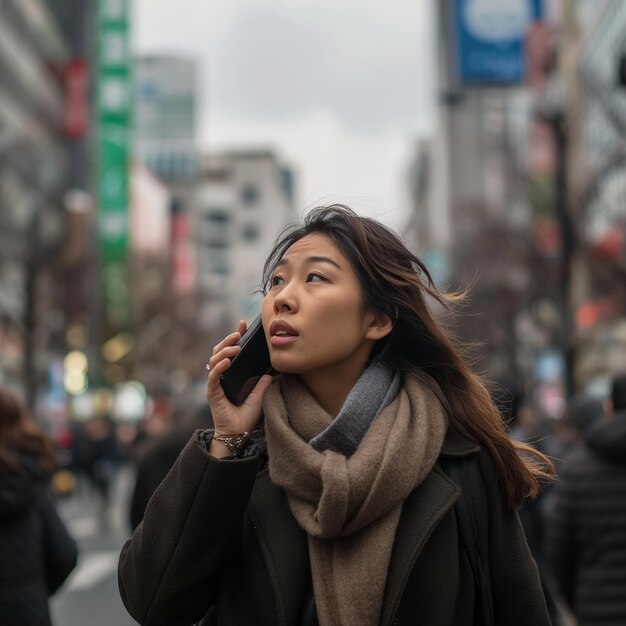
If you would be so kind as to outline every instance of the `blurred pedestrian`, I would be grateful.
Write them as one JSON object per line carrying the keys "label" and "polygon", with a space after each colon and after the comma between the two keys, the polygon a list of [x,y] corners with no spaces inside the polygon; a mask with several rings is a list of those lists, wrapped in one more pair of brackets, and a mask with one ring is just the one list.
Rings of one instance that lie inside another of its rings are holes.
{"label": "blurred pedestrian", "polygon": [[[577,617],[579,626],[623,626],[626,622],[626,374],[615,378],[612,384],[611,399],[607,402],[606,415],[602,415],[598,402],[590,400],[577,405],[578,423],[583,425],[583,443],[568,456],[561,465],[560,478],[554,489],[554,499],[548,513],[548,530],[546,538],[546,553],[563,597]],[[595,419],[589,411],[596,411]]]}
{"label": "blurred pedestrian", "polygon": [[109,415],[96,417],[84,423],[83,462],[90,482],[100,500],[100,513],[99,520],[105,528],[109,521],[107,516],[110,508],[111,501],[111,486],[119,468],[125,459],[117,439],[113,421]]}
{"label": "blurred pedestrian", "polygon": [[[213,349],[206,393],[216,428],[195,433],[149,502],[143,521],[121,551],[119,571],[120,592],[127,609],[140,624],[216,624],[371,626],[378,624],[468,625],[481,623],[491,611],[494,624],[547,626],[549,621],[535,563],[530,555],[516,511],[529,490],[536,493],[543,470],[517,454],[524,449],[538,464],[550,463],[540,453],[510,440],[485,387],[469,368],[427,305],[429,297],[444,305],[451,301],[436,289],[427,270],[394,233],[375,220],[360,217],[342,205],[314,209],[303,224],[285,232],[269,256],[264,273],[263,327],[276,377],[263,376],[241,407],[228,402],[219,381],[240,349],[236,344],[246,327],[245,321]],[[440,461],[457,462],[474,458],[489,531],[488,554],[492,602],[487,606],[478,594],[470,557],[462,540],[454,504],[460,489],[441,469]]]}
{"label": "blurred pedestrian", "polygon": [[156,489],[165,477],[195,430],[211,428],[212,422],[208,407],[203,407],[197,413],[192,420],[183,420],[145,444],[143,451],[137,462],[137,470],[135,484],[130,502],[129,519],[132,530],[136,528],[142,520],[149,500]]}
{"label": "blurred pedestrian", "polygon": [[0,387],[0,625],[5,626],[47,626],[51,624],[47,599],[61,586],[77,563],[77,545],[68,533],[56,510],[49,484],[49,478],[55,468],[54,450],[51,442],[28,415],[12,394]]}
{"label": "blurred pedestrian", "polygon": [[[548,568],[546,567],[543,549],[543,538],[545,527],[544,508],[553,484],[542,485],[541,490],[534,499],[526,498],[519,511],[520,519],[529,548],[538,567],[542,588],[544,594],[549,615],[553,626],[559,626],[561,622],[559,608],[555,600],[555,595]],[[495,396],[495,401],[505,422],[509,428],[510,436],[515,440],[526,444],[548,456],[552,446],[546,446],[547,441],[542,432],[541,421],[537,412],[533,406],[527,402],[522,390],[514,385],[508,388],[504,387]]]}

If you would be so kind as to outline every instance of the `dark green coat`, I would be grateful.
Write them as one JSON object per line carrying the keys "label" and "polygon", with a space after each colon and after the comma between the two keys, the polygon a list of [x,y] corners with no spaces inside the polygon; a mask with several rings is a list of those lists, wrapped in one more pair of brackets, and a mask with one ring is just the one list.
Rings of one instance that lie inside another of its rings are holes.
{"label": "dark green coat", "polygon": [[[122,549],[119,566],[119,586],[123,602],[131,615],[143,626],[186,626],[204,618],[202,624],[222,624],[236,626],[297,626],[310,569],[306,536],[291,514],[285,493],[271,482],[262,452],[241,460],[218,460],[209,456],[197,430],[150,501],[143,522]],[[469,563],[459,544],[454,505],[460,490],[437,465],[405,501],[392,554],[383,603],[381,624],[418,624],[426,626],[473,625],[474,584]],[[490,507],[490,558],[495,624],[505,626],[550,626],[535,563],[531,557],[518,518],[503,505],[493,462],[473,444],[449,434],[441,454],[459,456],[477,453]]]}

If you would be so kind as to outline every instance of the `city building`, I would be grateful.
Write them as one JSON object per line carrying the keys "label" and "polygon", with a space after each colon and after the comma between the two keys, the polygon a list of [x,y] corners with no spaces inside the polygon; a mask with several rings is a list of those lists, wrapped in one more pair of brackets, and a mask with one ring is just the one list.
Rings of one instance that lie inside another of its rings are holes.
{"label": "city building", "polygon": [[45,399],[36,393],[37,388],[44,389],[63,359],[65,343],[62,249],[65,220],[64,196],[68,177],[69,155],[67,149],[66,104],[68,97],[68,69],[71,58],[71,47],[55,16],[45,3],[38,0],[9,0],[0,4],[0,384],[7,385],[22,393],[31,408]]}
{"label": "city building", "polygon": [[576,269],[582,278],[574,295],[575,318],[578,344],[576,370],[577,379],[584,384],[606,388],[611,377],[623,371],[626,355],[626,151],[624,139],[626,135],[626,60],[623,43],[626,32],[626,5],[618,0],[583,1],[569,7],[564,70],[567,89],[564,105],[567,117],[569,175],[568,190],[572,212],[576,218]]}
{"label": "city building", "polygon": [[[527,375],[532,359],[528,352],[527,338],[520,339],[518,314],[530,307],[538,289],[532,283],[532,263],[535,253],[531,224],[532,211],[528,196],[525,167],[528,151],[528,130],[532,111],[521,68],[522,43],[513,40],[502,48],[510,55],[497,62],[489,58],[489,33],[480,32],[479,14],[471,13],[469,3],[459,0],[437,3],[437,124],[434,134],[418,146],[410,176],[414,213],[404,234],[430,269],[437,284],[446,292],[469,288],[469,294],[458,321],[457,332],[464,342],[481,347],[475,352],[476,368],[494,379]],[[460,50],[460,37],[476,46],[471,50]],[[492,24],[509,18],[494,15]],[[496,13],[500,10],[494,3],[488,3]]]}
{"label": "city building", "polygon": [[[626,26],[626,6],[621,0],[541,2],[532,0],[516,3],[520,12],[517,16],[495,2],[473,3],[466,0],[449,0],[438,4],[438,126],[433,136],[418,147],[410,180],[415,211],[406,235],[431,268],[439,285],[450,290],[470,286],[470,295],[457,327],[462,340],[479,343],[477,367],[491,378],[514,378],[541,397],[544,389],[566,396],[580,388],[598,388],[623,367],[626,356],[625,304],[626,300],[626,153],[623,145],[626,134],[626,60],[623,43]],[[505,45],[495,40],[515,27],[518,35]],[[547,412],[558,418],[562,402],[546,405]]]}
{"label": "city building", "polygon": [[231,328],[242,318],[251,321],[260,311],[261,292],[259,292],[263,262],[279,230],[293,215],[292,174],[271,151],[242,151],[205,156],[200,163],[200,176],[191,201],[193,218],[193,227],[199,287],[206,297],[202,318],[207,326]]}
{"label": "city building", "polygon": [[166,55],[149,55],[137,58],[135,62],[135,109],[134,150],[135,158],[141,161],[163,181],[172,186],[183,185],[194,180],[197,168],[197,70],[195,61],[185,57]]}

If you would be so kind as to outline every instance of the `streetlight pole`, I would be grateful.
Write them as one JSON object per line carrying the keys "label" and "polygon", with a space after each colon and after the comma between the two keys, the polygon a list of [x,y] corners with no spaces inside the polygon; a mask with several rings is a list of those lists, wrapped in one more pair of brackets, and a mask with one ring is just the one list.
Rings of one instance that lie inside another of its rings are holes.
{"label": "streetlight pole", "polygon": [[559,273],[559,278],[561,326],[560,341],[564,364],[564,381],[566,394],[569,399],[575,392],[574,371],[574,324],[572,311],[571,294],[572,266],[576,245],[574,226],[569,208],[568,187],[568,152],[566,122],[564,113],[560,111],[551,116],[550,121],[554,134],[557,162],[555,177],[555,212],[559,227],[561,243],[561,253]]}

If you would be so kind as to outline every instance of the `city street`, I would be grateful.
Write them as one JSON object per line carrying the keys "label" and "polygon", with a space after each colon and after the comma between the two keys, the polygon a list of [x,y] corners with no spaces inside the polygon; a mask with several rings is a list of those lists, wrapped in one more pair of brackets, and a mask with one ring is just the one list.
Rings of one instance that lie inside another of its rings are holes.
{"label": "city street", "polygon": [[[121,549],[130,544],[119,574],[126,602],[138,620],[182,623],[216,615],[229,624],[288,623],[501,624],[626,626],[626,358],[626,0],[434,0],[394,3],[324,0],[301,5],[283,0],[214,2],[154,0],[0,0],[0,626],[140,626],[124,607],[117,580]],[[131,533],[147,510],[145,532]]]}
{"label": "city street", "polygon": [[72,535],[79,544],[80,553],[77,567],[61,589],[51,600],[52,619],[55,626],[83,626],[87,623],[91,626],[131,626],[137,624],[128,614],[122,604],[117,587],[117,565],[120,548],[129,534],[127,505],[134,478],[134,470],[128,466],[120,470],[113,486],[111,508],[104,515],[101,511],[101,505],[95,493],[90,492],[86,485],[80,485],[75,494],[59,503],[60,512]]}

